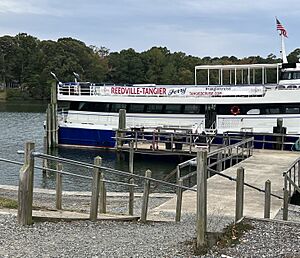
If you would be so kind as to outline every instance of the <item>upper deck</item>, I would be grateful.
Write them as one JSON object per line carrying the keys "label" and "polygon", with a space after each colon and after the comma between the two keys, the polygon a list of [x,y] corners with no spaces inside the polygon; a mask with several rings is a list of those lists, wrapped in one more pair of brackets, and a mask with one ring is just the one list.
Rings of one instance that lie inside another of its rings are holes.
{"label": "upper deck", "polygon": [[[81,82],[58,83],[58,100],[73,101],[110,102],[139,103],[155,103],[159,102],[166,103],[208,103],[212,104],[225,103],[271,103],[294,102],[299,102],[300,92],[300,85],[292,84],[283,85],[279,83],[279,70],[282,64],[252,64],[248,65],[207,65],[195,67],[195,85],[164,85],[146,84],[118,85]],[[198,79],[197,76],[200,77],[206,77]]]}

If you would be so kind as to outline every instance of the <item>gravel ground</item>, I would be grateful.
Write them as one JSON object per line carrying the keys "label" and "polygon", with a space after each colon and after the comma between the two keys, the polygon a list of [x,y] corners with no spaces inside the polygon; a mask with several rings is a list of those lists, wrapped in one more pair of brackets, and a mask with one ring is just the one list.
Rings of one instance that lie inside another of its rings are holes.
{"label": "gravel ground", "polygon": [[[184,215],[181,223],[151,223],[143,224],[136,222],[120,222],[105,221],[93,222],[85,221],[63,222],[39,222],[27,227],[21,227],[16,222],[16,217],[9,215],[0,215],[0,257],[110,257],[200,257],[194,255],[191,241],[195,236],[195,215]],[[274,221],[270,222],[246,219],[246,222],[252,224],[254,228],[246,233],[240,240],[240,244],[224,248],[213,247],[208,254],[201,257],[287,257],[300,257],[300,223],[290,223]],[[74,210],[89,211],[90,197],[65,196],[63,200],[64,207]],[[109,198],[108,205],[110,212],[127,212],[127,198]],[[54,195],[40,194],[34,194],[35,205],[40,206],[54,207]],[[210,230],[216,228],[228,218],[220,217],[216,214],[214,219],[208,218]],[[150,198],[150,206],[154,207],[165,201],[167,198]],[[16,198],[16,192],[12,191],[0,190],[0,196]],[[290,219],[299,220],[300,211],[294,207],[290,213]],[[135,209],[138,214],[141,204],[139,197],[135,204]],[[212,225],[213,221],[217,221],[217,225]],[[175,214],[166,214],[170,216]]]}

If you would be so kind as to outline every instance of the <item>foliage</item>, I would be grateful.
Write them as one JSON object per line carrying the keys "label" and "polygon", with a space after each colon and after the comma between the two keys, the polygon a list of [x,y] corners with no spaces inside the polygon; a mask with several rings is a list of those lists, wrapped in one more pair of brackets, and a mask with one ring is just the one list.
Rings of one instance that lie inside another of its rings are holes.
{"label": "foliage", "polygon": [[[50,75],[50,71],[54,72],[61,81],[73,81],[74,77],[73,72],[79,73],[81,81],[120,83],[183,84],[194,84],[194,69],[195,65],[209,64],[226,64],[267,63],[275,63],[281,61],[272,53],[265,58],[258,56],[252,56],[240,59],[233,56],[213,57],[208,56],[201,58],[187,55],[182,52],[176,52],[172,53],[165,47],[153,47],[146,51],[139,53],[131,48],[117,52],[110,53],[109,49],[105,47],[88,46],[83,42],[79,40],[71,38],[61,38],[56,41],[48,40],[41,40],[25,33],[20,33],[14,37],[10,36],[4,36],[0,37],[0,85],[6,85],[6,88],[19,88],[19,91],[12,91],[8,93],[8,98],[23,98],[46,99],[50,98],[50,86],[53,79]],[[300,53],[300,49],[295,49],[288,57],[289,61],[293,62],[298,61],[298,56]],[[211,76],[211,80],[217,79],[218,75],[212,72]]]}
{"label": "foliage", "polygon": [[18,202],[15,200],[5,198],[1,197],[0,198],[0,208],[6,208],[13,209],[17,209],[18,205]]}

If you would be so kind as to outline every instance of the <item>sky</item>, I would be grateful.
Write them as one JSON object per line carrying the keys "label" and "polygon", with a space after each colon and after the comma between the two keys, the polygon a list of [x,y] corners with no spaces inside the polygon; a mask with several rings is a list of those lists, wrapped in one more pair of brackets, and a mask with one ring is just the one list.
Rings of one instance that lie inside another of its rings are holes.
{"label": "sky", "polygon": [[180,0],[45,0],[0,0],[0,36],[7,35],[14,36],[19,33],[26,33],[43,40],[56,40],[62,37],[71,37],[83,41],[87,45],[104,46],[112,52],[132,48],[138,52],[146,51],[154,46],[166,47],[172,52],[183,52],[189,55],[200,57],[211,56],[211,57],[234,56],[241,58],[249,56],[258,56],[266,57],[270,52],[280,57],[280,40],[275,24],[275,15],[289,32],[285,43],[288,54],[300,46],[298,25],[300,18],[300,8],[298,0]]}

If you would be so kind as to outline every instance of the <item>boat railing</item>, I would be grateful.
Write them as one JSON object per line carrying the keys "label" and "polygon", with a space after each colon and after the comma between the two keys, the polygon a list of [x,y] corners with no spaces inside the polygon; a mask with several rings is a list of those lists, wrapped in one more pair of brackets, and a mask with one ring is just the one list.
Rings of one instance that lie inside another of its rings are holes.
{"label": "boat railing", "polygon": [[300,134],[289,134],[275,133],[259,132],[255,132],[247,130],[243,130],[245,131],[227,131],[223,133],[223,139],[228,143],[226,144],[231,144],[239,141],[247,137],[254,137],[254,148],[265,149],[288,150],[294,150],[292,149],[296,141],[300,138]]}

